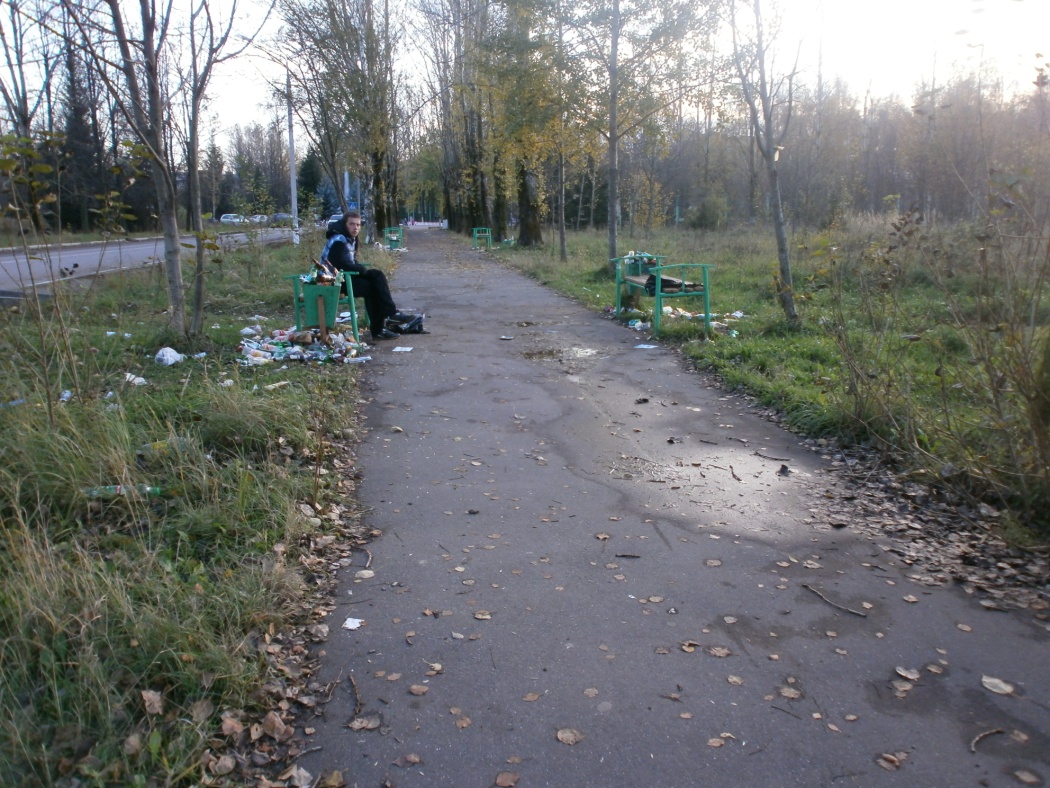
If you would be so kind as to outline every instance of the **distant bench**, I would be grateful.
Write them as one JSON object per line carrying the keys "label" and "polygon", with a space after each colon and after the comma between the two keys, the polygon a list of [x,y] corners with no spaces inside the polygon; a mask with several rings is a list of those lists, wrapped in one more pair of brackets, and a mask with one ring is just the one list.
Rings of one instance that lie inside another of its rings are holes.
{"label": "distant bench", "polygon": [[621,315],[622,296],[625,291],[629,294],[636,292],[654,298],[653,335],[659,334],[664,299],[702,296],[705,328],[707,334],[711,334],[711,317],[709,271],[714,264],[662,264],[666,257],[646,254],[636,254],[612,259],[616,266],[616,285],[617,289],[616,314]]}

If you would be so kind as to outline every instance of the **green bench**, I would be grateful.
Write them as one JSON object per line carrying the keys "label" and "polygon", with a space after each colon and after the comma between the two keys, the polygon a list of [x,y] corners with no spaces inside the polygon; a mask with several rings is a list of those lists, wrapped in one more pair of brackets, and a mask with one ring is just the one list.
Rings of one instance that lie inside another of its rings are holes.
{"label": "green bench", "polygon": [[625,292],[629,295],[636,292],[655,298],[653,318],[653,335],[659,334],[664,301],[668,299],[702,297],[705,328],[707,335],[711,334],[711,317],[709,271],[715,265],[694,263],[665,265],[665,256],[642,254],[634,254],[612,259],[616,267],[616,316],[621,314],[622,297]]}
{"label": "green bench", "polygon": [[492,242],[492,237],[490,228],[482,227],[473,228],[473,234],[472,249],[478,249],[483,242],[487,248],[491,250]]}

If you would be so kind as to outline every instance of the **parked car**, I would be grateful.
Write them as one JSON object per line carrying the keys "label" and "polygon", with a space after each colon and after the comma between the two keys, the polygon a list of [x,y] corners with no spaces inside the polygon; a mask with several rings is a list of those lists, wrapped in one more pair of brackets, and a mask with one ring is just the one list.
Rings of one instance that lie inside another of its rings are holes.
{"label": "parked car", "polygon": [[293,218],[290,213],[279,212],[274,214],[270,218],[270,224],[276,226],[290,226]]}
{"label": "parked car", "polygon": [[242,224],[246,222],[245,216],[238,214],[223,214],[220,218],[220,223],[225,224]]}
{"label": "parked car", "polygon": [[248,222],[256,224],[262,224],[267,222],[269,217],[266,215],[259,214],[248,217]]}

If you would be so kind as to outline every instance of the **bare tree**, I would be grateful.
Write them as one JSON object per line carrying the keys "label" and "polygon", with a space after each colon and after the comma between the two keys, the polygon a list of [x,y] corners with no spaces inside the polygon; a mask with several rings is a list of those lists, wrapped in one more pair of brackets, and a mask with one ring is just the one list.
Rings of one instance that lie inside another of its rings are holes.
{"label": "bare tree", "polygon": [[[189,214],[191,228],[197,237],[193,284],[194,290],[193,305],[189,333],[194,336],[201,332],[204,314],[206,242],[204,235],[200,171],[200,138],[201,116],[210,80],[216,67],[240,55],[252,44],[259,30],[266,21],[265,17],[253,34],[240,40],[237,47],[227,50],[237,11],[237,1],[233,1],[226,19],[216,19],[208,0],[198,0],[192,8],[188,33],[190,55],[188,73],[183,76],[188,88],[186,159],[187,163],[190,207]],[[272,4],[267,11],[266,18],[272,9]]]}
{"label": "bare tree", "polygon": [[786,224],[782,205],[778,164],[783,141],[790,123],[793,108],[795,68],[780,78],[771,75],[769,42],[765,41],[765,29],[759,0],[752,2],[753,23],[750,42],[742,42],[744,26],[738,16],[738,8],[735,0],[731,0],[732,13],[731,24],[734,58],[745,101],[748,108],[756,146],[764,162],[770,190],[770,200],[778,253],[779,273],[777,280],[777,295],[789,323],[797,324],[799,320],[795,305]]}
{"label": "bare tree", "polygon": [[[164,258],[171,327],[177,333],[186,334],[185,297],[181,265],[181,248],[177,218],[176,185],[169,153],[167,134],[170,118],[165,94],[162,52],[169,44],[172,5],[169,1],[160,9],[149,0],[138,0],[138,19],[127,16],[119,0],[105,0],[99,5],[87,6],[75,0],[62,0],[62,5],[78,34],[71,44],[82,50],[114,100],[119,112],[124,116],[149,166],[157,201],[157,211],[164,238]],[[101,47],[103,41],[112,41],[119,51],[119,61],[110,60]]]}

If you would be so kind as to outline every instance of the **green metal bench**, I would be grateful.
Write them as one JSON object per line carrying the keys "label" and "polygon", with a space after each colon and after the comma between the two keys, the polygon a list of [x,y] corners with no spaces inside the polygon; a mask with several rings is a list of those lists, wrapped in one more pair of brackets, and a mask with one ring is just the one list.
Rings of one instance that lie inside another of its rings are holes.
{"label": "green metal bench", "polygon": [[711,264],[663,264],[665,256],[637,254],[611,259],[616,266],[616,315],[621,315],[622,294],[636,291],[655,299],[653,319],[653,335],[659,335],[664,299],[694,297],[702,297],[705,331],[710,335],[711,323],[709,270],[715,266]]}
{"label": "green metal bench", "polygon": [[472,249],[479,249],[481,244],[483,241],[487,249],[491,249],[492,243],[492,237],[490,228],[482,227],[473,228],[473,236]]}

